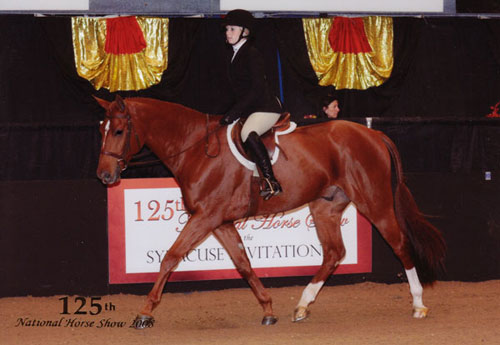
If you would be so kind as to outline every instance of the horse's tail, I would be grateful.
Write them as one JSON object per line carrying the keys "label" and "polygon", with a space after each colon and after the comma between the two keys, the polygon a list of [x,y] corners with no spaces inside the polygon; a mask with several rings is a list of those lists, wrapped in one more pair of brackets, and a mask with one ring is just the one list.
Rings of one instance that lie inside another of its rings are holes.
{"label": "horse's tail", "polygon": [[405,183],[404,178],[401,161],[397,148],[390,138],[382,134],[382,139],[386,146],[392,158],[397,179],[395,191],[394,195],[395,199],[395,210],[397,221],[408,239],[409,249],[421,282],[425,285],[429,285],[436,281],[438,272],[443,270],[446,247],[444,240],[440,231],[426,220],[424,216],[419,210],[411,193]]}

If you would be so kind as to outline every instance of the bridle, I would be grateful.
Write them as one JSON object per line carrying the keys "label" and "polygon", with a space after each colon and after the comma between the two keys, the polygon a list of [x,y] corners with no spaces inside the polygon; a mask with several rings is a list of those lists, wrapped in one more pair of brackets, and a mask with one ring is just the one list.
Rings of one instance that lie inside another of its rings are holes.
{"label": "bridle", "polygon": [[[109,151],[101,150],[100,154],[103,155],[115,158],[122,172],[127,169],[128,165],[138,165],[149,164],[152,162],[139,162],[131,163],[127,162],[126,158],[130,150],[130,141],[131,133],[134,132],[138,148],[142,147],[137,133],[134,129],[130,114],[126,114],[108,115],[104,116],[110,121],[115,118],[120,119],[127,119],[127,130],[123,152],[119,153]],[[181,151],[167,157],[170,158],[178,156],[184,153],[202,141],[205,140],[205,153],[208,158],[216,158],[220,152],[220,141],[218,136],[216,134],[218,148],[216,153],[212,155],[208,153],[208,138],[213,134],[218,132],[223,126],[217,126],[214,130],[209,130],[209,117],[206,113],[206,133],[202,138],[186,148],[182,149]],[[160,160],[154,160],[154,164]]]}
{"label": "bridle", "polygon": [[[121,171],[123,171],[127,168],[128,164],[126,158],[130,150],[131,145],[130,140],[131,135],[132,131],[134,132],[138,148],[141,148],[139,137],[137,133],[133,128],[133,125],[131,120],[131,116],[128,114],[119,114],[111,116],[106,114],[106,118],[110,121],[113,119],[127,119],[127,127],[124,147],[121,153],[106,151],[102,149],[100,153],[101,155],[110,156],[116,159]],[[108,140],[105,137],[104,140]],[[101,146],[104,148],[105,145]]]}

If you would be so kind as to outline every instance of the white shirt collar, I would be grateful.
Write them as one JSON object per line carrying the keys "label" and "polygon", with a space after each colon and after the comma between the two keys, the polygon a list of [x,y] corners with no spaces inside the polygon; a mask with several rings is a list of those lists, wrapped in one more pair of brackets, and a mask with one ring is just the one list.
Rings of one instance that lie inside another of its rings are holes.
{"label": "white shirt collar", "polygon": [[233,51],[233,55],[231,61],[233,61],[233,60],[236,55],[238,51],[243,45],[247,40],[248,39],[244,38],[237,43],[233,45],[232,44]]}

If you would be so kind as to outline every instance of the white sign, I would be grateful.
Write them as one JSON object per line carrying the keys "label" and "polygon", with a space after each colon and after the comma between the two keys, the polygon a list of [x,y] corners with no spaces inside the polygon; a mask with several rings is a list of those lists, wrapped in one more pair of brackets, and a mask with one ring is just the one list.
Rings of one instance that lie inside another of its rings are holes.
{"label": "white sign", "polygon": [[220,7],[221,11],[228,11],[239,8],[245,9],[249,11],[275,11],[298,12],[391,12],[410,13],[415,12],[419,13],[424,12],[444,12],[444,0],[379,0],[375,1],[371,0],[310,0],[306,1],[300,0],[275,0],[271,1],[265,0],[220,0]]}
{"label": "white sign", "polygon": [[[110,265],[110,283],[153,281],[160,267],[161,261],[190,217],[184,208],[180,190],[173,179],[135,179],[122,181],[119,185],[108,189]],[[245,249],[254,269],[262,276],[272,276],[310,274],[322,263],[322,248],[317,237],[313,221],[307,206],[292,211],[253,218],[238,220],[235,225],[243,241]],[[178,280],[233,278],[239,277],[229,255],[213,236],[209,237],[185,256],[175,270]],[[368,232],[370,237],[369,266],[371,271],[371,229],[360,231],[359,218],[364,225],[367,221],[359,217],[354,206],[350,205],[343,214],[341,230],[347,253],[341,266],[354,268],[354,271],[367,268],[366,256],[359,256],[360,241],[359,236]]]}

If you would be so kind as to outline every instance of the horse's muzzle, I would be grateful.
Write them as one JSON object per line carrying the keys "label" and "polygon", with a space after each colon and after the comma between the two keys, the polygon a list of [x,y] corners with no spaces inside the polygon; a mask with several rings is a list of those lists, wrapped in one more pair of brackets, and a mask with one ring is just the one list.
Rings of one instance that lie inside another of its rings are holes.
{"label": "horse's muzzle", "polygon": [[116,183],[119,179],[120,175],[118,170],[119,168],[114,173],[110,173],[110,172],[105,170],[101,171],[98,171],[97,176],[101,181],[103,184],[110,185]]}

